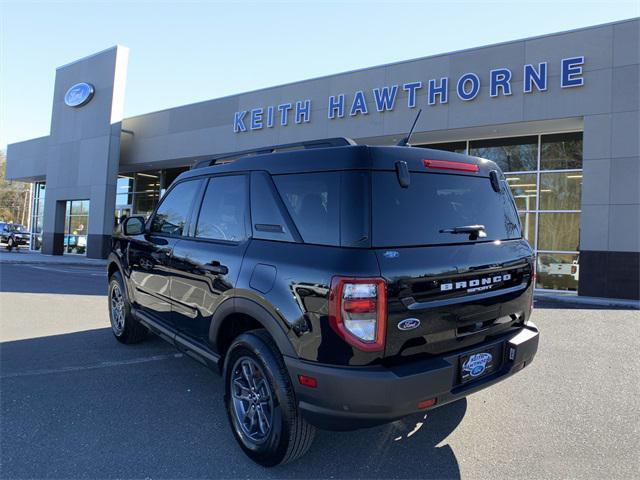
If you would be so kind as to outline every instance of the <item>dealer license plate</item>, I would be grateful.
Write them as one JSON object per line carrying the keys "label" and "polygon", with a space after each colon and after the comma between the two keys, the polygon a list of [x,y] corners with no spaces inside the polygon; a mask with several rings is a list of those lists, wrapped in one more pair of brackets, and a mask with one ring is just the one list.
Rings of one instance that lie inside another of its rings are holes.
{"label": "dealer license plate", "polygon": [[495,371],[499,362],[498,356],[498,349],[495,347],[480,350],[464,355],[460,356],[460,378],[462,384],[485,376]]}

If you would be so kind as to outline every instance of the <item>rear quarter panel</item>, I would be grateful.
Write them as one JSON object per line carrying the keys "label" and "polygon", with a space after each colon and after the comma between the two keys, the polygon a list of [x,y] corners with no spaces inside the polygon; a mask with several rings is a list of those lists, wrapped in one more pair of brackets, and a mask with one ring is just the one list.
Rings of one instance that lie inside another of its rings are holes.
{"label": "rear quarter panel", "polygon": [[[328,323],[328,301],[331,278],[335,275],[367,277],[378,277],[380,272],[374,250],[344,248],[260,240],[253,240],[247,250],[238,282],[238,295],[245,295],[257,301],[263,302],[263,306],[277,315],[298,355],[302,359],[340,365],[366,365],[380,359],[383,352],[363,352],[353,348],[338,337]],[[274,280],[265,279],[265,272],[274,271]]]}

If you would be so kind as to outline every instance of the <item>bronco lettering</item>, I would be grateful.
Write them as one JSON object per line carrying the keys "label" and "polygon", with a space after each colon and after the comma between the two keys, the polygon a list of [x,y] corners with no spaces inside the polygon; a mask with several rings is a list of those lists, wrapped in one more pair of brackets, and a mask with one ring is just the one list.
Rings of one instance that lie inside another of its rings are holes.
{"label": "bronco lettering", "polygon": [[466,289],[481,290],[473,288],[479,286],[479,285],[492,287],[498,283],[509,281],[512,277],[510,273],[508,273],[501,275],[496,275],[492,277],[487,277],[479,279],[474,279],[466,281],[456,281],[454,286],[453,282],[442,283],[440,286],[440,291],[448,291]]}

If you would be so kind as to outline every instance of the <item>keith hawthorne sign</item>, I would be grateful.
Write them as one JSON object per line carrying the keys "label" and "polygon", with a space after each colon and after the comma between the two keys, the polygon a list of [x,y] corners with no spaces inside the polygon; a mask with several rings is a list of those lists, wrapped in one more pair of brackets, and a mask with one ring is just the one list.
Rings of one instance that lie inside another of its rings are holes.
{"label": "keith hawthorne sign", "polygon": [[[328,96],[327,103],[327,119],[355,117],[368,114],[374,111],[378,113],[394,110],[400,89],[406,93],[406,108],[411,109],[425,103],[430,106],[449,103],[449,87],[455,88],[455,93],[461,102],[471,102],[480,94],[481,82],[477,73],[469,72],[452,81],[449,77],[433,78],[424,83],[419,80],[374,88],[369,91],[359,89],[349,95],[342,93]],[[291,125],[311,122],[312,103],[310,98],[284,103],[234,112],[233,129],[235,133],[248,132],[277,126],[284,127]],[[583,55],[561,59],[559,83],[562,89],[584,86],[583,67],[585,60]],[[523,93],[545,92],[548,87],[548,62],[542,62],[536,65],[530,64],[523,65]],[[507,68],[497,68],[489,71],[489,96],[493,98],[512,95],[512,71]]]}

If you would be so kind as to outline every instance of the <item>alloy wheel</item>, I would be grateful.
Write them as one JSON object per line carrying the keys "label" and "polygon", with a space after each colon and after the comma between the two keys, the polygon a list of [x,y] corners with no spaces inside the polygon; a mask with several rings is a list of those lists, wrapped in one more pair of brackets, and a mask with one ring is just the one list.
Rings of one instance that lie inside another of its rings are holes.
{"label": "alloy wheel", "polygon": [[118,284],[114,284],[111,290],[110,307],[111,305],[111,321],[112,327],[116,335],[120,335],[124,331],[125,321],[125,306],[124,297]]}
{"label": "alloy wheel", "polygon": [[230,379],[234,421],[235,427],[240,437],[251,443],[258,444],[262,443],[269,437],[273,424],[273,412],[274,408],[272,391],[266,376],[263,370],[256,361],[249,357],[243,356],[238,359],[234,365]]}

